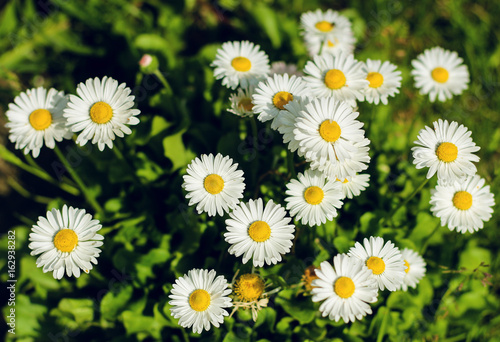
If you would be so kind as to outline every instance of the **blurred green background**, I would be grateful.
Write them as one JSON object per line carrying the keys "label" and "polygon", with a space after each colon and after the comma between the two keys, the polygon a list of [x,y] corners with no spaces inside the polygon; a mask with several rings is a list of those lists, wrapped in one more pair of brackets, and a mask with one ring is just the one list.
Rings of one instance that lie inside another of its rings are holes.
{"label": "blurred green background", "polygon": [[[410,149],[420,129],[440,118],[457,121],[470,128],[474,141],[480,146],[478,172],[490,185],[494,195],[500,191],[499,165],[500,121],[499,71],[500,61],[499,28],[500,1],[351,1],[285,0],[223,1],[20,0],[6,2],[0,10],[0,147],[11,160],[0,160],[0,219],[2,230],[0,253],[7,256],[7,230],[16,229],[16,301],[16,335],[5,334],[19,341],[184,341],[194,339],[209,341],[487,341],[500,340],[499,257],[500,238],[498,204],[493,217],[479,233],[461,235],[442,227],[433,233],[438,221],[429,211],[430,190],[435,180],[393,216],[394,226],[383,225],[382,218],[412,193],[424,179],[426,171],[414,169]],[[273,61],[285,61],[303,67],[308,57],[299,33],[300,13],[318,8],[338,10],[352,21],[357,40],[356,59],[387,59],[398,65],[403,75],[402,91],[385,106],[360,105],[360,120],[364,122],[371,143],[370,186],[361,196],[345,203],[337,220],[321,228],[298,227],[294,248],[279,265],[264,268],[260,274],[283,289],[253,323],[249,312],[240,311],[220,328],[198,336],[180,328],[170,315],[167,296],[173,281],[192,268],[212,268],[230,280],[236,271],[250,272],[251,266],[228,254],[222,235],[225,229],[224,218],[199,215],[188,205],[181,187],[185,166],[198,154],[219,152],[231,156],[245,172],[246,185],[245,200],[258,196],[284,204],[285,186],[291,176],[286,166],[286,149],[279,134],[259,122],[257,140],[250,137],[250,121],[227,113],[229,92],[214,80],[210,65],[220,44],[229,40],[249,40],[260,45]],[[82,195],[62,190],[59,182],[72,183],[51,149],[43,148],[35,163],[27,159],[8,142],[4,125],[7,106],[19,92],[39,85],[75,93],[76,85],[89,77],[111,76],[133,88],[141,122],[130,135],[115,144],[123,154],[122,159],[108,149],[100,153],[92,144],[81,149],[70,140],[59,145],[104,211],[97,214]],[[394,241],[401,248],[408,247],[424,253],[429,272],[414,291],[381,294],[372,315],[352,324],[336,323],[320,317],[317,304],[295,292],[305,267],[332,258],[372,234]],[[102,221],[105,239],[98,265],[89,275],[57,281],[37,268],[27,244],[30,227],[48,209],[65,204],[86,209]],[[470,69],[471,83],[467,92],[447,102],[432,104],[413,87],[410,61],[425,49],[438,45],[458,52]],[[145,52],[158,56],[161,70],[175,92],[170,96],[156,76],[140,74],[138,61]],[[56,182],[47,182],[18,167],[19,163],[46,170]],[[0,279],[7,280],[6,257],[0,260]]]}

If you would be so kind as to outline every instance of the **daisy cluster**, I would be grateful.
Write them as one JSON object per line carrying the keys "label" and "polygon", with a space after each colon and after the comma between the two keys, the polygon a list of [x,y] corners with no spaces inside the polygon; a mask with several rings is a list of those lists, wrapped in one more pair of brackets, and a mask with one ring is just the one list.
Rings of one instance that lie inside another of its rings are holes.
{"label": "daisy cluster", "polygon": [[139,123],[140,110],[133,109],[135,97],[131,95],[131,89],[124,83],[120,84],[112,78],[106,76],[101,79],[96,77],[78,85],[76,89],[76,95],[64,93],[53,88],[47,90],[43,87],[33,88],[19,94],[10,105],[6,113],[8,121],[6,127],[10,129],[9,140],[15,144],[15,149],[22,149],[25,155],[31,152],[36,159],[44,145],[52,149],[55,147],[55,142],[60,142],[64,139],[71,139],[74,133],[78,133],[76,143],[82,146],[89,141],[97,145],[101,151],[107,146],[113,149],[113,142],[116,136],[121,137],[132,132],[128,125],[135,125]]}

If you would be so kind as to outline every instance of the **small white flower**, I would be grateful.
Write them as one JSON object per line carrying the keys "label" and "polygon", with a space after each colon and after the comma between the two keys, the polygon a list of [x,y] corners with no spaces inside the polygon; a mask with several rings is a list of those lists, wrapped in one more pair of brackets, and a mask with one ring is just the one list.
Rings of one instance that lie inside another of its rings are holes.
{"label": "small white flower", "polygon": [[401,285],[402,291],[407,291],[409,286],[410,287],[416,288],[416,286],[425,275],[426,271],[426,264],[424,260],[421,255],[411,249],[405,248],[401,252],[406,268],[405,270],[406,274]]}
{"label": "small white flower", "polygon": [[189,328],[193,327],[193,332],[199,334],[204,330],[209,331],[212,325],[218,328],[224,321],[224,317],[230,315],[224,308],[232,307],[231,298],[227,296],[232,292],[228,287],[227,280],[222,276],[216,276],[215,270],[191,269],[188,273],[176,280],[169,296],[170,299],[169,304],[173,306],[170,310],[173,317],[179,320],[179,325],[184,328]]}
{"label": "small white flower", "polygon": [[222,79],[222,85],[234,89],[239,86],[245,88],[252,85],[256,85],[260,81],[266,77],[270,69],[268,56],[261,50],[259,45],[255,45],[248,41],[225,42],[217,52],[216,57],[211,66],[215,67],[214,76],[217,79]]}
{"label": "small white flower", "polygon": [[431,206],[431,210],[435,216],[441,218],[441,226],[447,225],[450,230],[456,229],[457,232],[464,233],[468,232],[473,233],[483,228],[485,222],[491,218],[495,201],[489,185],[485,186],[485,180],[477,175],[469,176],[463,181],[456,181],[452,183],[443,183],[438,180],[438,184],[432,194],[430,202]]}
{"label": "small white flower", "polygon": [[319,310],[324,318],[327,316],[332,320],[338,321],[342,318],[345,323],[352,322],[356,320],[361,320],[365,315],[373,313],[369,304],[377,301],[378,291],[376,282],[373,278],[370,271],[359,260],[349,257],[344,254],[338,254],[333,259],[333,267],[329,262],[325,261],[320,264],[320,269],[314,270],[318,279],[313,280],[311,284],[313,287],[311,292],[313,302],[325,301],[320,306]]}
{"label": "small white flower", "polygon": [[448,182],[462,179],[469,175],[474,175],[477,170],[473,162],[479,161],[479,157],[472,153],[479,151],[480,147],[475,144],[471,137],[471,132],[463,125],[458,126],[457,122],[449,123],[440,119],[433,123],[434,130],[427,126],[419,132],[417,139],[414,143],[421,146],[412,147],[414,162],[417,169],[429,167],[426,178],[430,178],[437,172],[438,179]]}
{"label": "small white flower", "polygon": [[197,157],[187,166],[187,175],[183,176],[184,182],[181,186],[188,192],[185,197],[189,200],[189,206],[197,204],[196,209],[198,213],[207,212],[209,216],[214,216],[217,214],[221,216],[233,209],[242,197],[245,186],[243,175],[243,171],[237,169],[238,165],[228,156],[223,157],[220,153],[215,156],[211,155],[201,155],[201,159]]}
{"label": "small white flower", "polygon": [[49,90],[40,87],[27,90],[15,97],[14,102],[9,104],[9,108],[6,113],[9,122],[5,126],[10,129],[9,140],[16,144],[15,149],[23,149],[24,154],[32,153],[33,157],[38,157],[41,148],[44,144],[52,150],[55,146],[55,141],[60,141],[71,138],[72,134],[65,126],[66,122],[62,114],[67,102],[67,98],[62,91],[59,92],[53,88]]}
{"label": "small white flower", "polygon": [[294,100],[285,105],[285,109],[281,111],[278,117],[277,121],[278,130],[283,136],[283,142],[288,145],[288,149],[292,152],[298,151],[297,152],[299,156],[303,156],[303,153],[301,153],[299,147],[300,147],[299,142],[295,139],[294,128],[295,130],[296,119],[301,116],[301,111],[305,110],[305,105],[309,103],[310,100],[307,96],[303,98]]}
{"label": "small white flower", "polygon": [[366,237],[364,240],[364,247],[358,242],[349,250],[348,255],[360,259],[371,271],[373,276],[377,281],[380,290],[384,290],[386,288],[390,291],[396,291],[401,285],[406,274],[405,271],[406,267],[400,251],[391,241],[387,241],[384,246],[384,239],[380,237],[375,237],[371,236],[369,241]]}
{"label": "small white flower", "polygon": [[302,224],[312,226],[319,225],[326,222],[326,220],[330,221],[338,215],[337,210],[341,208],[343,195],[340,183],[333,180],[327,180],[324,174],[318,171],[306,170],[304,174],[300,173],[297,175],[297,179],[293,179],[286,185],[287,189],[286,194],[289,196],[285,198],[290,215],[298,220],[301,220]]}
{"label": "small white flower", "polygon": [[333,41],[337,38],[342,38],[350,41],[353,45],[355,41],[352,30],[351,23],[348,19],[337,12],[330,9],[324,12],[319,9],[315,11],[310,11],[302,14],[300,20],[306,42],[310,40],[326,41],[331,40]]}
{"label": "small white flower", "polygon": [[117,81],[106,76],[100,80],[99,78],[89,79],[85,83],[80,83],[76,89],[78,96],[74,95],[70,95],[68,104],[64,111],[64,116],[67,120],[68,127],[74,132],[81,132],[78,136],[76,143],[83,146],[91,139],[92,144],[97,144],[100,151],[104,150],[105,146],[113,149],[113,141],[116,136],[121,137],[132,133],[131,129],[126,125],[135,125],[139,123],[139,119],[136,116],[140,114],[140,110],[136,109],[132,109],[135,97],[130,95],[131,89],[127,87],[125,83],[119,85]]}
{"label": "small white flower", "polygon": [[253,110],[254,105],[252,102],[252,96],[255,91],[255,86],[251,86],[247,88],[238,88],[237,93],[232,93],[229,99],[231,103],[231,108],[227,111],[242,117],[251,116],[254,114],[252,108]]}
{"label": "small white flower", "polygon": [[393,97],[398,93],[401,86],[401,79],[402,81],[401,73],[394,64],[387,61],[382,63],[380,60],[372,60],[368,59],[363,65],[362,70],[365,72],[366,78],[369,82],[364,91],[366,101],[377,105],[381,102],[386,105],[388,101],[389,96]]}
{"label": "small white flower", "polygon": [[61,279],[66,271],[68,277],[74,276],[78,279],[81,270],[87,273],[93,268],[92,263],[97,265],[97,259],[101,251],[98,247],[102,246],[104,237],[96,232],[102,228],[98,220],[93,220],[91,215],[86,213],[84,209],[77,209],[64,205],[61,211],[57,209],[53,209],[44,217],[40,216],[36,225],[32,226],[32,232],[29,236],[30,243],[31,255],[36,255],[41,254],[36,261],[37,267],[43,267],[43,272],[53,272],[54,279]]}
{"label": "small white flower", "polygon": [[356,174],[348,179],[341,180],[336,177],[336,181],[342,184],[343,198],[341,199],[347,198],[351,199],[355,196],[359,196],[361,192],[365,190],[369,186],[370,174]]}
{"label": "small white flower", "polygon": [[335,55],[340,53],[349,54],[353,54],[355,46],[355,37],[351,34],[342,34],[344,35],[339,35],[325,39],[320,39],[314,36],[305,35],[305,40],[306,46],[310,56],[318,55],[321,50],[321,55],[326,54],[330,54]]}
{"label": "small white flower", "polygon": [[467,66],[463,63],[463,59],[458,56],[457,52],[446,50],[440,47],[436,47],[426,50],[411,62],[414,69],[411,73],[415,79],[415,86],[420,89],[421,94],[429,94],[431,103],[437,99],[442,102],[453,97],[453,95],[458,95],[468,88],[469,78],[469,72]]}
{"label": "small white flower", "polygon": [[241,203],[229,214],[230,218],[225,221],[228,231],[224,234],[226,242],[232,245],[227,251],[237,257],[243,255],[242,263],[246,264],[252,257],[254,267],[263,267],[265,262],[268,265],[275,264],[282,260],[282,255],[288,253],[292,245],[292,241],[294,237],[294,225],[289,223],[292,219],[286,216],[286,212],[284,208],[270,200],[264,208],[263,202],[260,197],[257,201],[251,200],[247,203]]}

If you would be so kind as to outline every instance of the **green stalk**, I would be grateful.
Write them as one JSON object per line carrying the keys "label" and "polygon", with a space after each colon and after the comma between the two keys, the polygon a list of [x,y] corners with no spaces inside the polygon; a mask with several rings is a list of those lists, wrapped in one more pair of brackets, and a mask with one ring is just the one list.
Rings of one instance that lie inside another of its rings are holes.
{"label": "green stalk", "polygon": [[47,204],[49,203],[54,199],[47,197],[33,194],[33,193],[27,190],[12,177],[8,177],[10,178],[7,178],[7,183],[11,188],[17,192],[22,196],[28,199],[30,199],[38,203]]}
{"label": "green stalk", "polygon": [[171,87],[167,80],[164,76],[160,71],[158,68],[153,74],[158,78],[164,87],[164,88],[168,96],[174,95]]}
{"label": "green stalk", "polygon": [[426,179],[420,184],[418,188],[414,190],[412,194],[406,198],[406,200],[402,202],[393,210],[390,213],[387,217],[387,219],[389,219],[392,223],[392,218],[397,211],[402,207],[406,205],[413,197],[421,191],[424,186],[428,183],[429,179],[428,178],[424,178]]}
{"label": "green stalk", "polygon": [[420,250],[420,254],[423,255],[425,252],[428,246],[430,240],[435,233],[441,226],[441,222],[439,221],[438,223],[431,233],[426,239]]}

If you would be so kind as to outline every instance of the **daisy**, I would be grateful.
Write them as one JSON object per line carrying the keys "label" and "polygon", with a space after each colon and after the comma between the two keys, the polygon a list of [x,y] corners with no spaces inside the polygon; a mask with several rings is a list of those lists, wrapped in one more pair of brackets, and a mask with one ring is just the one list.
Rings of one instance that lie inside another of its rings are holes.
{"label": "daisy", "polygon": [[447,225],[450,230],[456,230],[461,233],[469,232],[473,233],[483,228],[484,223],[491,218],[493,210],[492,208],[495,204],[494,197],[490,190],[490,185],[485,186],[485,180],[477,175],[467,177],[464,181],[456,181],[450,184],[439,181],[431,197],[430,203],[433,214],[441,219],[441,226]]}
{"label": "daisy", "polygon": [[255,90],[255,94],[252,95],[254,105],[253,110],[254,113],[258,114],[258,120],[262,122],[273,120],[271,128],[276,130],[279,120],[276,119],[280,112],[286,108],[284,106],[294,99],[299,99],[302,97],[307,95],[306,85],[302,80],[302,78],[286,74],[284,75],[274,75],[273,77],[269,77],[264,81],[260,82]]}
{"label": "daisy", "polygon": [[238,88],[237,93],[232,93],[229,99],[231,104],[231,108],[226,110],[234,114],[242,117],[251,116],[254,114],[252,108],[253,110],[254,105],[252,102],[252,96],[255,91],[254,86],[251,86],[247,88]]}
{"label": "daisy", "polygon": [[173,317],[179,320],[179,325],[185,328],[189,328],[193,327],[193,332],[200,334],[204,329],[209,332],[211,325],[218,327],[224,320],[224,316],[230,315],[224,308],[232,307],[231,298],[227,296],[232,292],[228,287],[227,280],[221,275],[216,277],[216,270],[192,269],[188,273],[176,280],[169,296],[170,299],[169,304],[173,306],[170,310]]}
{"label": "daisy", "polygon": [[312,226],[321,224],[331,220],[338,215],[337,210],[343,205],[341,200],[343,195],[340,183],[333,180],[328,181],[322,172],[310,170],[306,170],[304,174],[300,173],[297,175],[297,179],[293,179],[286,185],[287,189],[286,193],[288,197],[284,199],[287,203],[287,208],[290,212],[290,215],[298,220],[301,220],[302,224]]}
{"label": "daisy", "polygon": [[283,135],[283,142],[288,145],[288,149],[292,152],[298,151],[299,156],[303,156],[299,149],[300,146],[298,141],[295,138],[294,131],[297,118],[301,116],[301,111],[305,110],[305,105],[309,103],[310,99],[306,97],[294,100],[285,105],[285,108],[278,116],[277,130]]}
{"label": "daisy", "polygon": [[70,95],[69,101],[67,106],[64,110],[64,116],[67,120],[67,126],[74,132],[81,132],[75,142],[83,147],[90,139],[93,144],[97,144],[100,151],[104,150],[105,146],[113,149],[113,141],[115,136],[122,137],[132,133],[131,129],[126,125],[135,125],[139,123],[139,119],[136,116],[140,114],[140,110],[136,109],[132,109],[135,97],[130,95],[131,89],[127,87],[125,83],[118,85],[118,81],[106,76],[100,80],[99,78],[89,79],[85,83],[80,83],[76,89],[78,96],[74,95]]}
{"label": "daisy", "polygon": [[324,300],[319,309],[323,317],[327,316],[332,320],[339,321],[341,317],[345,323],[352,322],[356,320],[360,320],[365,316],[372,313],[369,303],[376,302],[378,293],[376,281],[371,276],[371,272],[359,261],[344,254],[338,254],[333,259],[333,267],[329,262],[325,261],[320,264],[320,269],[315,270],[318,279],[312,281],[312,302],[318,302]]}
{"label": "daisy", "polygon": [[304,35],[307,41],[309,39],[316,39],[321,41],[325,41],[339,37],[346,36],[353,37],[353,34],[350,21],[345,17],[341,15],[337,12],[330,9],[324,12],[319,9],[315,11],[311,11],[303,13],[300,19],[301,23],[301,27],[304,31]]}
{"label": "daisy", "polygon": [[306,35],[305,40],[306,46],[310,56],[314,56],[319,54],[321,51],[321,55],[326,54],[330,54],[335,55],[341,52],[345,54],[353,54],[355,46],[355,37],[351,34],[345,34],[332,37],[325,39],[320,39],[316,37],[312,36]]}
{"label": "daisy", "polygon": [[61,279],[66,271],[68,277],[75,276],[77,279],[80,275],[80,269],[87,273],[93,268],[92,263],[97,265],[97,259],[101,251],[98,247],[102,246],[104,237],[96,232],[102,228],[98,220],[93,220],[91,215],[86,213],[84,209],[78,209],[64,205],[62,210],[54,209],[47,213],[46,217],[39,216],[37,224],[32,227],[32,232],[29,236],[31,253],[32,256],[41,254],[36,261],[37,267],[43,267],[43,272],[53,272],[54,279]]}
{"label": "daisy", "polygon": [[240,308],[247,309],[251,309],[252,313],[252,318],[254,322],[257,321],[258,314],[262,309],[268,305],[270,294],[280,291],[279,287],[267,292],[264,292],[266,287],[265,281],[258,275],[254,273],[250,273],[248,274],[244,274],[239,277],[235,283],[233,279],[232,287],[234,296],[234,300],[233,302],[234,308],[229,317],[230,317]]}
{"label": "daisy", "polygon": [[358,242],[349,250],[348,255],[359,259],[371,270],[373,278],[377,280],[378,286],[383,291],[386,287],[390,291],[395,291],[400,287],[406,274],[405,271],[406,267],[400,251],[391,241],[387,241],[384,246],[384,239],[380,237],[375,237],[371,236],[369,241],[366,237],[364,240],[364,247]]}
{"label": "daisy", "polygon": [[364,91],[366,101],[378,105],[380,101],[385,105],[389,103],[387,99],[389,96],[393,97],[398,93],[401,86],[401,79],[402,81],[401,73],[394,64],[387,61],[383,62],[379,60],[372,60],[368,59],[363,65],[362,69],[366,76],[366,78],[369,82]]}
{"label": "daisy", "polygon": [[298,67],[294,64],[286,64],[286,63],[282,61],[279,61],[271,63],[271,67],[268,75],[273,76],[274,74],[283,75],[285,74],[292,75],[299,77],[303,76],[303,73],[296,68]]}
{"label": "daisy", "polygon": [[244,88],[250,85],[255,85],[264,78],[266,77],[270,70],[268,57],[264,52],[260,50],[260,46],[247,41],[225,42],[217,51],[216,57],[211,66],[215,67],[214,76],[217,79],[222,79],[222,85],[234,89],[239,85]]}
{"label": "daisy", "polygon": [[411,62],[414,69],[411,73],[415,79],[415,86],[420,89],[420,94],[429,94],[431,103],[437,99],[442,102],[453,97],[453,95],[458,95],[468,88],[469,78],[469,74],[467,66],[463,63],[463,59],[458,56],[457,52],[446,50],[440,47],[436,47],[426,50]]}
{"label": "daisy", "polygon": [[72,134],[65,126],[65,120],[62,115],[67,102],[67,99],[62,91],[58,91],[52,88],[48,91],[42,87],[27,90],[15,97],[14,102],[9,104],[9,108],[6,113],[9,122],[5,126],[10,129],[9,140],[16,144],[15,149],[24,149],[24,154],[32,153],[33,157],[38,157],[41,148],[44,144],[52,150],[55,146],[55,141],[60,141],[71,138]]}
{"label": "daisy", "polygon": [[286,216],[285,209],[271,200],[264,207],[262,199],[260,197],[257,201],[251,200],[247,203],[241,203],[229,214],[230,218],[225,221],[228,231],[224,234],[226,242],[231,244],[228,252],[238,257],[243,255],[243,263],[246,264],[252,257],[254,267],[263,267],[264,262],[268,265],[275,264],[282,260],[282,254],[288,253],[292,245],[292,241],[294,237],[294,225],[289,223],[292,219]]}
{"label": "daisy", "polygon": [[221,216],[233,209],[242,197],[245,186],[243,175],[243,171],[237,169],[238,165],[228,156],[223,157],[220,153],[215,156],[211,155],[201,155],[201,159],[197,157],[187,167],[187,175],[183,176],[184,182],[181,186],[188,192],[185,197],[189,200],[189,206],[197,204],[196,209],[198,213],[207,212],[209,216],[214,216],[217,214]]}
{"label": "daisy", "polygon": [[361,192],[365,190],[369,186],[370,174],[355,174],[349,179],[346,178],[342,180],[336,178],[336,181],[342,185],[342,189],[343,195],[342,199],[347,198],[351,199],[355,196],[359,196]]}
{"label": "daisy", "polygon": [[421,146],[412,147],[414,160],[413,161],[417,169],[429,167],[426,178],[430,179],[437,172],[438,179],[451,182],[475,174],[477,170],[473,162],[479,161],[479,157],[474,154],[472,154],[480,149],[472,140],[470,131],[463,125],[458,126],[457,122],[449,123],[440,119],[433,123],[434,130],[427,126],[419,132],[417,139],[414,143]]}
{"label": "daisy", "polygon": [[423,258],[416,252],[410,249],[404,248],[401,253],[406,267],[405,272],[405,276],[401,285],[402,291],[407,291],[409,286],[415,288],[416,286],[425,275],[426,271],[426,264]]}
{"label": "daisy", "polygon": [[363,64],[354,59],[353,55],[341,53],[336,55],[326,54],[314,57],[314,61],[308,61],[303,72],[309,76],[303,77],[312,95],[318,97],[332,97],[337,100],[347,101],[354,107],[356,98],[361,101],[364,99],[364,89],[369,84],[362,69]]}

